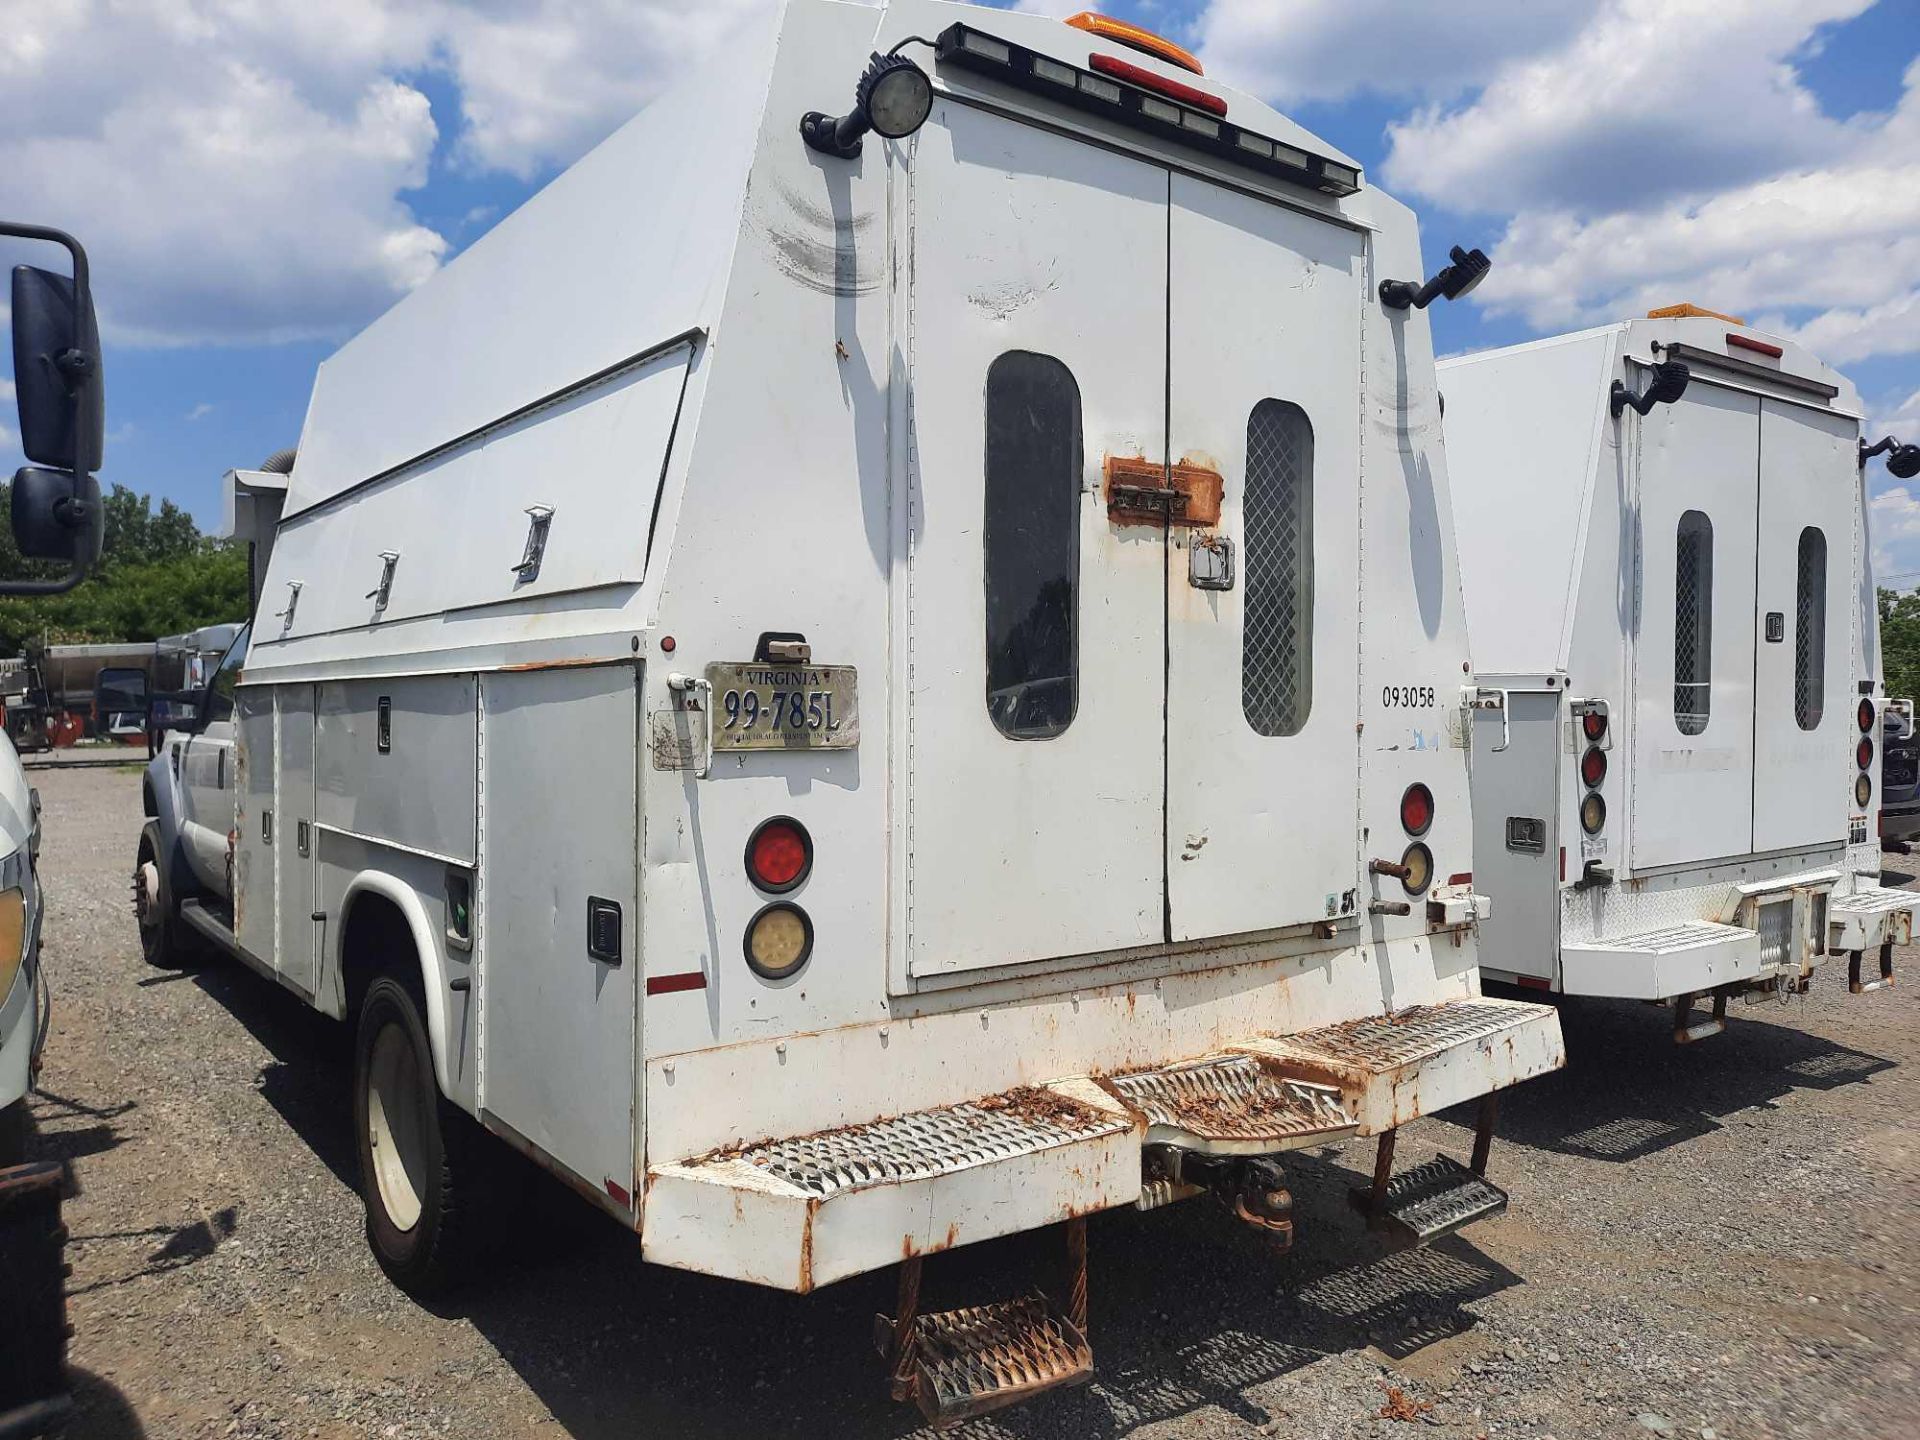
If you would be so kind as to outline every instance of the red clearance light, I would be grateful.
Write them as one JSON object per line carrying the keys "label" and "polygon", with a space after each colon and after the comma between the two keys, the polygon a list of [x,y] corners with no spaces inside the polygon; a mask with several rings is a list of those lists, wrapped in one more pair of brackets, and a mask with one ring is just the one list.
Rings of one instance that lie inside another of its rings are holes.
{"label": "red clearance light", "polygon": [[1590,746],[1583,754],[1580,764],[1581,779],[1588,788],[1596,788],[1605,780],[1608,764],[1605,752],[1595,746]]}
{"label": "red clearance light", "polygon": [[789,817],[780,816],[765,820],[753,833],[747,845],[746,866],[749,877],[757,888],[769,893],[784,893],[797,887],[809,874],[813,858],[811,839],[803,825]]}
{"label": "red clearance light", "polygon": [[1091,54],[1087,64],[1094,71],[1156,93],[1184,104],[1207,111],[1215,116],[1226,117],[1228,110],[1225,100],[1193,87],[1156,74],[1144,68],[1114,57],[1101,54]]}
{"label": "red clearance light", "polygon": [[1863,733],[1869,733],[1873,727],[1874,717],[1874,708],[1872,702],[1868,699],[1862,699],[1859,703],[1857,714],[1858,729]]}
{"label": "red clearance light", "polygon": [[1417,782],[1407,788],[1400,803],[1400,816],[1403,827],[1409,835],[1416,836],[1424,835],[1430,828],[1434,818],[1435,806],[1430,790],[1423,784]]}
{"label": "red clearance light", "polygon": [[1597,743],[1605,736],[1608,726],[1608,718],[1605,712],[1589,709],[1582,717],[1582,728],[1585,738],[1590,742]]}
{"label": "red clearance light", "polygon": [[1865,770],[1871,767],[1874,755],[1874,748],[1872,738],[1862,735],[1856,748],[1856,759],[1858,768]]}
{"label": "red clearance light", "polygon": [[1733,332],[1726,334],[1726,344],[1731,348],[1744,349],[1777,359],[1782,358],[1784,354],[1783,347]]}

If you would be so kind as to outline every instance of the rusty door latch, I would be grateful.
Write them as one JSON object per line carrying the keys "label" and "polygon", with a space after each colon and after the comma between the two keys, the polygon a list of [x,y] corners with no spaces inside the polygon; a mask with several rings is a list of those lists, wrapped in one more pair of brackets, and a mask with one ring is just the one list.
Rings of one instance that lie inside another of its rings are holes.
{"label": "rusty door latch", "polygon": [[1218,471],[1186,461],[1170,466],[1141,457],[1108,456],[1103,465],[1105,495],[1110,519],[1118,525],[1212,526],[1219,522],[1224,482]]}

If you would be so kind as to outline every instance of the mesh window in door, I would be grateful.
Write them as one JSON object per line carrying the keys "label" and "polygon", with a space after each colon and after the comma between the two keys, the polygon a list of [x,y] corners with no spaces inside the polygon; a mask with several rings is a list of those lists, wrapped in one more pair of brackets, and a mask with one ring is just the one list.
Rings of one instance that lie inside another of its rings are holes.
{"label": "mesh window in door", "polygon": [[1291,736],[1304,729],[1312,704],[1313,558],[1313,430],[1306,413],[1293,403],[1267,398],[1254,407],[1248,422],[1246,481],[1243,503],[1245,590],[1242,642],[1242,708],[1248,724],[1261,736]]}
{"label": "mesh window in door", "polygon": [[1676,726],[1683,735],[1703,734],[1711,713],[1712,570],[1713,566],[1712,524],[1706,513],[1691,509],[1682,515],[1677,526],[1674,653],[1674,710]]}
{"label": "mesh window in door", "polygon": [[1077,708],[1077,615],[1079,504],[1082,469],[1081,403],[1077,383],[1065,365],[1050,356],[1010,350],[990,365],[986,381],[985,510],[983,530],[986,633],[986,703],[994,725],[1007,737],[1020,740],[1048,739],[1065,731]]}
{"label": "mesh window in door", "polygon": [[1827,547],[1823,531],[1815,527],[1807,527],[1800,533],[1797,556],[1797,607],[1794,685],[1794,711],[1799,729],[1810,731],[1819,727],[1824,707]]}

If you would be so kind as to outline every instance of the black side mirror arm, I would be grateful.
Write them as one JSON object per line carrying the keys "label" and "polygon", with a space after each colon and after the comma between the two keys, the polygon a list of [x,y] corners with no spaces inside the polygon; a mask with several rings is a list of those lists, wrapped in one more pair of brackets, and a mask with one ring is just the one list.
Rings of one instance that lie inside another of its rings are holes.
{"label": "black side mirror arm", "polygon": [[1610,414],[1617,420],[1625,408],[1630,407],[1643,417],[1657,404],[1672,404],[1682,397],[1690,380],[1690,371],[1683,361],[1665,361],[1651,366],[1652,375],[1646,387],[1637,393],[1627,387],[1624,381],[1616,379],[1611,387]]}
{"label": "black side mirror arm", "polygon": [[1863,470],[1869,458],[1885,453],[1887,469],[1895,478],[1908,479],[1920,474],[1920,445],[1900,442],[1896,437],[1889,434],[1870,446],[1862,438],[1858,443],[1858,464]]}

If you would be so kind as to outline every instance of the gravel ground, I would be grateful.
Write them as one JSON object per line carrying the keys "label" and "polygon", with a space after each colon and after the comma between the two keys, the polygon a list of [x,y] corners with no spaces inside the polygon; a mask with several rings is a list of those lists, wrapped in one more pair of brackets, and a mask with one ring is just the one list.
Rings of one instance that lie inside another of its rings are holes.
{"label": "gravel ground", "polygon": [[[949,1432],[967,1436],[1393,1436],[1433,1430],[1459,1436],[1911,1437],[1920,1431],[1913,1351],[1920,1332],[1920,1140],[1915,987],[1854,999],[1830,966],[1804,1002],[1735,1008],[1728,1035],[1675,1048],[1659,1011],[1633,1004],[1564,1006],[1571,1067],[1506,1097],[1493,1175],[1512,1191],[1512,1212],[1423,1250],[1387,1255],[1346,1209],[1342,1190],[1370,1167],[1370,1145],[1304,1154],[1294,1168],[1300,1248],[1283,1257],[1206,1203],[1096,1217],[1090,1235],[1096,1384]],[[125,889],[139,811],[136,769],[44,772],[47,958],[56,992],[55,1032],[34,1113],[40,1154],[72,1158],[84,1191],[68,1208],[78,1437],[900,1436],[916,1418],[885,1398],[868,1340],[873,1313],[891,1308],[888,1277],[865,1276],[804,1299],[642,1266],[634,1240],[556,1185],[542,1184],[520,1237],[478,1288],[442,1308],[424,1309],[388,1285],[366,1253],[352,1175],[345,1031],[239,967],[215,962],[178,974],[143,967]],[[1056,1258],[1050,1235],[972,1247],[928,1266],[928,1300],[986,1298]],[[1425,1119],[1400,1139],[1403,1165],[1439,1148],[1465,1155],[1468,1115]]]}

